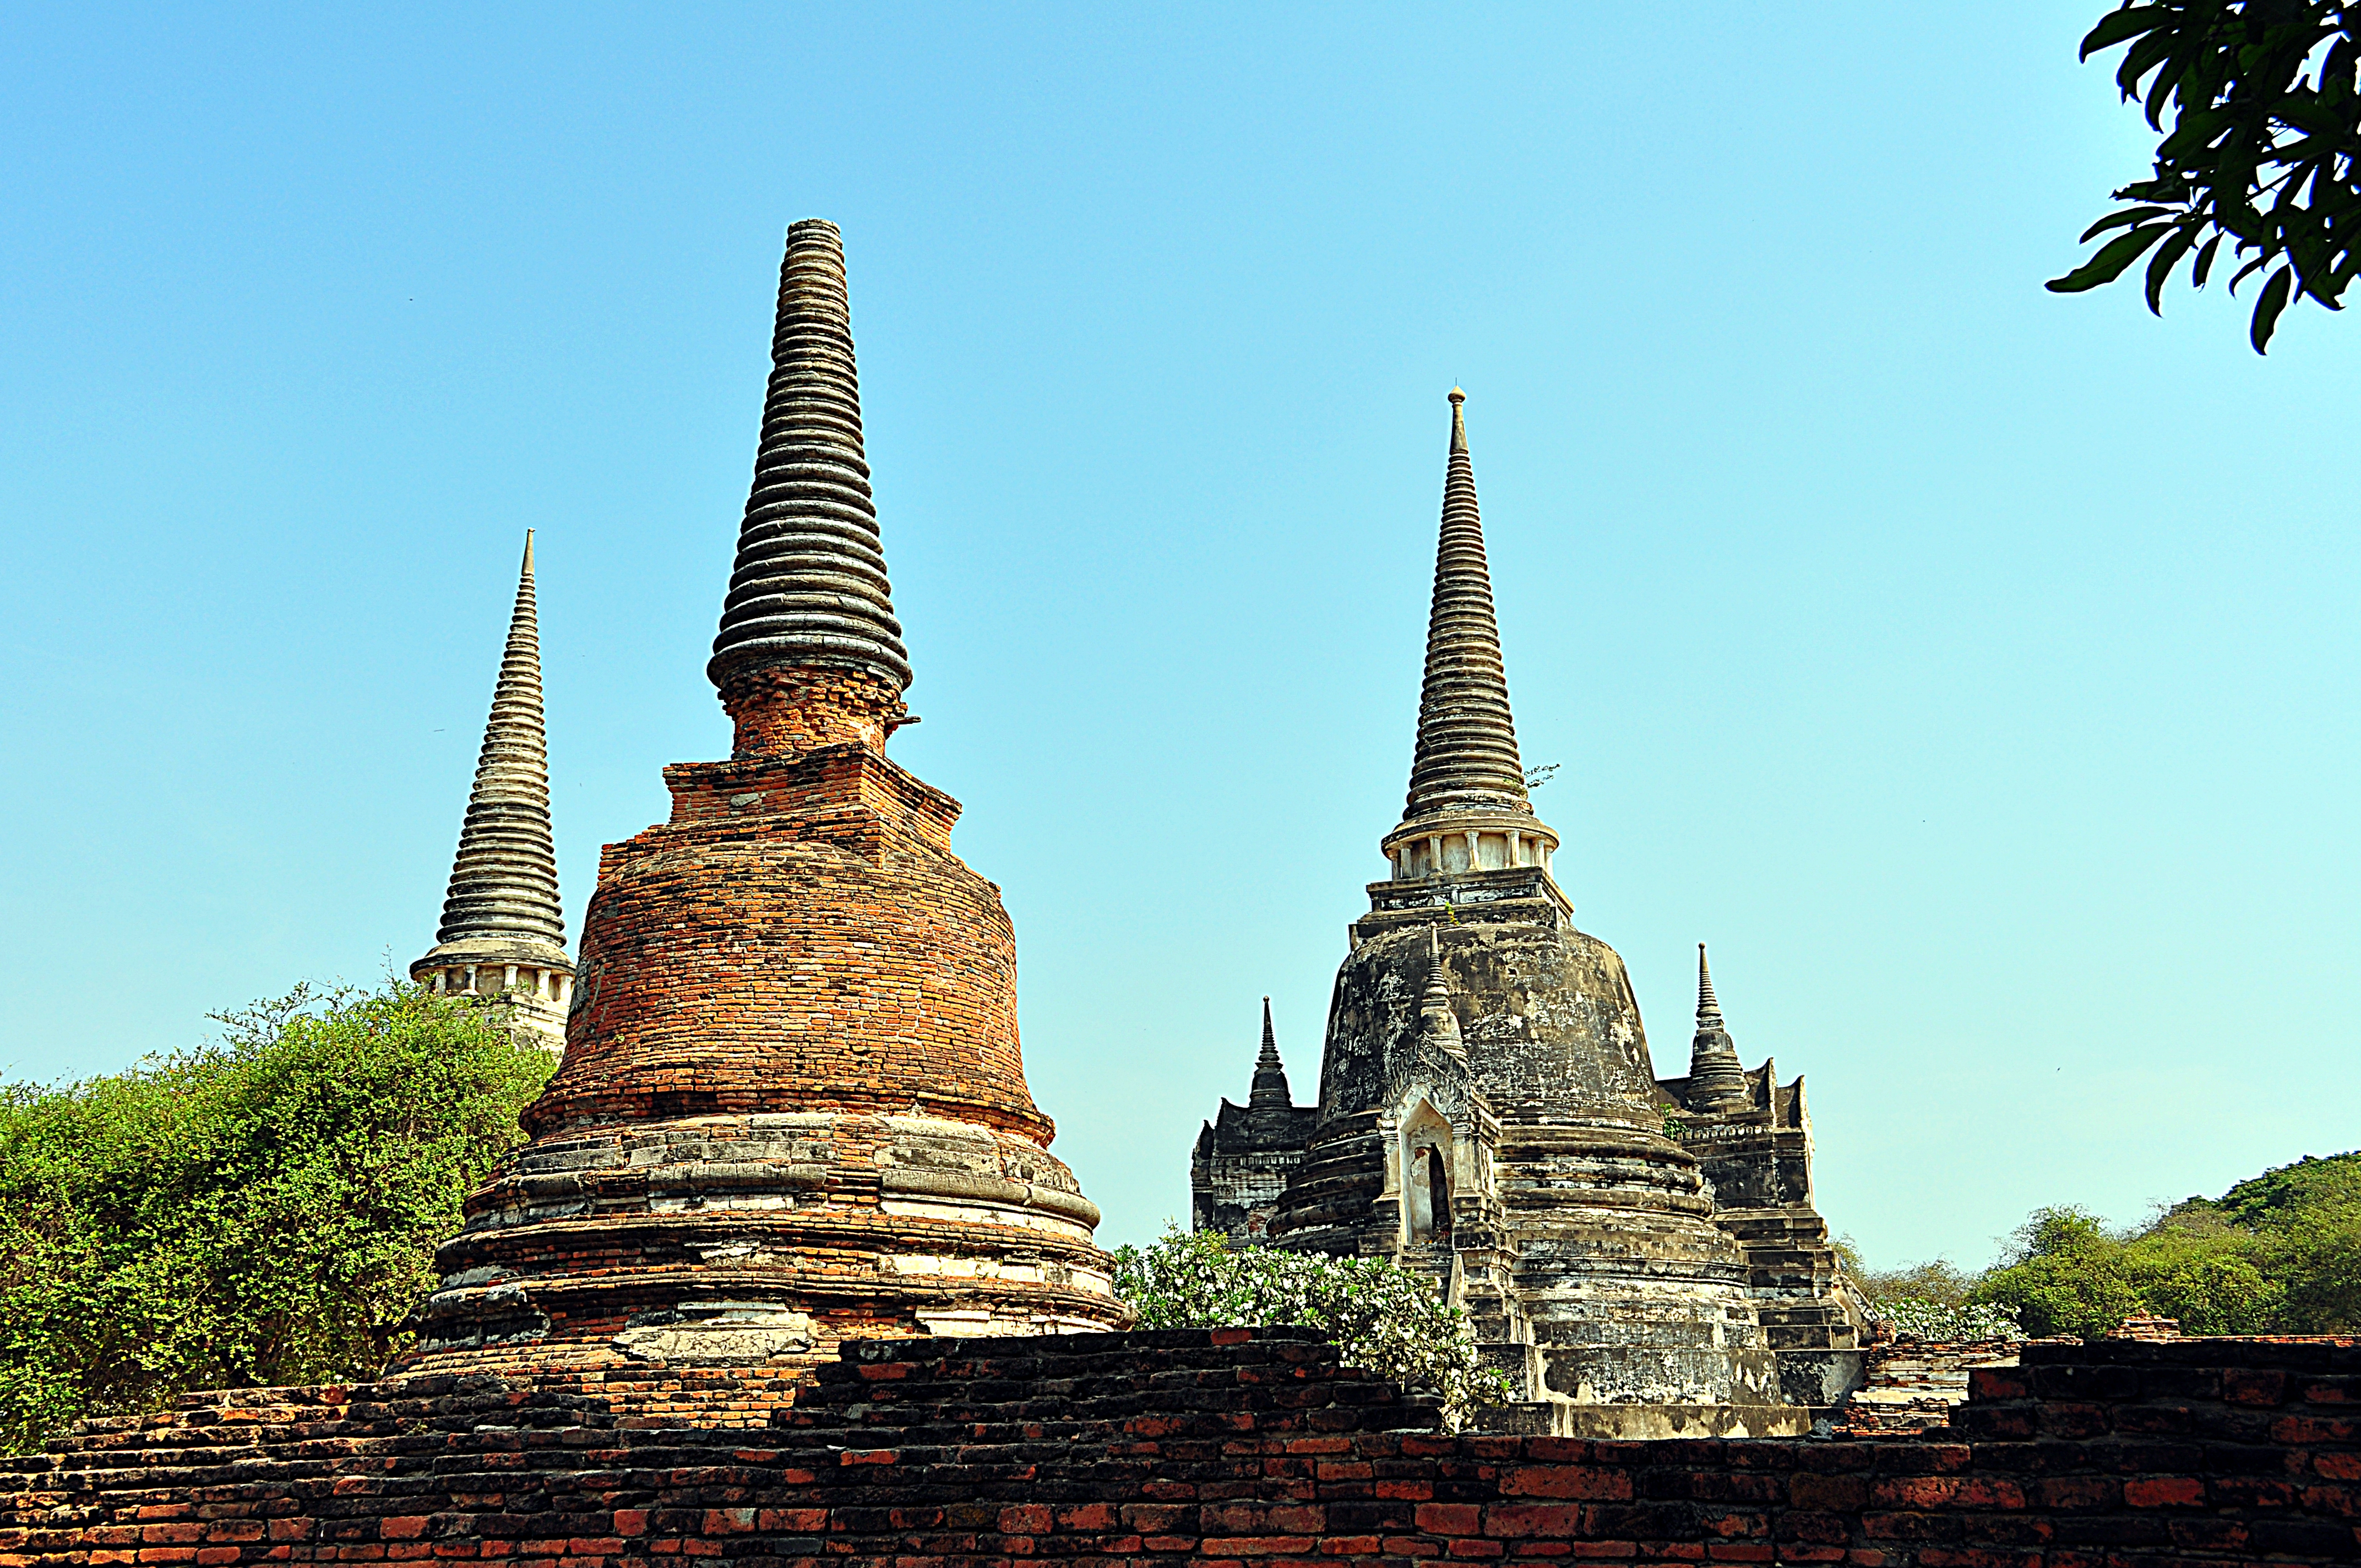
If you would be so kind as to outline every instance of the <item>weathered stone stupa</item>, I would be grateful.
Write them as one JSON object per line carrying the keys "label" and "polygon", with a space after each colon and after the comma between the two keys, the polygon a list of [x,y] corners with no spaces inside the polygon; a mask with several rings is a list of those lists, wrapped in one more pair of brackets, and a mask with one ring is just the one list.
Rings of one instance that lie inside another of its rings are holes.
{"label": "weathered stone stupa", "polygon": [[1214,1118],[1204,1124],[1191,1158],[1192,1230],[1221,1232],[1238,1242],[1265,1243],[1289,1174],[1301,1163],[1315,1116],[1312,1107],[1296,1107],[1276,1042],[1268,997],[1263,999],[1261,1044],[1246,1104],[1241,1107],[1224,1098]]}
{"label": "weathered stone stupa", "polygon": [[1750,1292],[1779,1364],[1783,1392],[1792,1401],[1810,1406],[1830,1406],[1861,1381],[1867,1305],[1846,1277],[1815,1201],[1812,1134],[1802,1077],[1782,1086],[1772,1059],[1752,1071],[1741,1068],[1700,943],[1696,1029],[1687,1077],[1658,1080],[1671,1130],[1697,1159],[1714,1200],[1714,1218],[1741,1245],[1748,1260]]}
{"label": "weathered stone stupa", "polygon": [[1797,1432],[1810,1418],[1781,1397],[1779,1373],[1750,1291],[1747,1256],[1719,1225],[1697,1158],[1665,1134],[1665,1113],[1623,961],[1606,943],[1577,929],[1551,867],[1560,837],[1533,813],[1515,738],[1462,409],[1456,388],[1415,753],[1403,820],[1381,840],[1392,876],[1368,888],[1372,910],[1350,928],[1351,949],[1334,981],[1315,1125],[1270,1226],[1279,1245],[1398,1259],[1467,1310],[1489,1355],[1523,1386],[1528,1424],[1569,1436]]}
{"label": "weathered stone stupa", "polygon": [[1054,1332],[1119,1325],[1107,1256],[1092,1243],[1098,1212],[1049,1147],[1054,1128],[1029,1096],[1018,1047],[1015,937],[996,889],[950,852],[958,804],[885,757],[912,674],[895,615],[865,460],[841,242],[833,225],[808,219],[789,228],[759,454],[708,674],[736,729],[730,761],[668,766],[671,820],[606,850],[586,921],[565,1066],[524,1119],[533,1140],[467,1205],[467,1227],[442,1248],[443,1285],[423,1310],[423,1365],[793,1363],[829,1356],[847,1336]]}
{"label": "weathered stone stupa", "polygon": [[537,627],[533,532],[528,531],[509,633],[434,948],[410,966],[411,977],[436,991],[499,998],[508,1004],[514,1034],[520,1040],[562,1053],[574,966],[566,950],[553,836]]}

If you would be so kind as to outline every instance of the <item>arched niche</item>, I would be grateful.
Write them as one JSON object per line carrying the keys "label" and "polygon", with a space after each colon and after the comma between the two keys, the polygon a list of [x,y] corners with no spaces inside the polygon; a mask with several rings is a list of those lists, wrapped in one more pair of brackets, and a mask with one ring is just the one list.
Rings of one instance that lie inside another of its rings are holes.
{"label": "arched niche", "polygon": [[1429,1102],[1422,1100],[1400,1122],[1398,1134],[1398,1156],[1405,1242],[1411,1245],[1448,1241],[1452,1221],[1451,1199],[1455,1188],[1454,1152],[1455,1138],[1451,1124]]}

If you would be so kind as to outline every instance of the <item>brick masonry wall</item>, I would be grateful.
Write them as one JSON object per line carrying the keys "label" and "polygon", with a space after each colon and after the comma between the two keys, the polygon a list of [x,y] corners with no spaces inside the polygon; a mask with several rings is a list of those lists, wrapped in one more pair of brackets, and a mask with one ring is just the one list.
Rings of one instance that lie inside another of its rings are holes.
{"label": "brick masonry wall", "polygon": [[1053,1130],[1027,1092],[1017,1036],[1016,938],[995,887],[949,851],[948,828],[957,805],[874,751],[849,745],[789,758],[671,766],[672,820],[606,849],[584,929],[566,1066],[524,1119],[534,1135],[639,1120],[829,1109],[934,1113],[989,1124],[1048,1145]]}
{"label": "brick masonry wall", "polygon": [[1978,1367],[2017,1365],[2024,1341],[1996,1340],[1945,1342],[1912,1339],[1872,1345],[1863,1352],[1863,1383],[1846,1397],[1836,1415],[1839,1431],[1850,1438],[1905,1435],[1945,1425],[1952,1409],[1968,1398],[1971,1371]]}
{"label": "brick masonry wall", "polygon": [[[566,1062],[522,1121],[533,1140],[466,1201],[467,1225],[438,1254],[443,1286],[424,1304],[418,1374],[478,1370],[489,1356],[528,1376],[563,1356],[751,1365],[789,1355],[829,1356],[846,1336],[1118,1326],[1129,1314],[1112,1298],[1110,1259],[1091,1240],[1099,1214],[1049,1146],[1055,1132],[1026,1086],[1018,1034],[1016,939],[997,888],[950,850],[958,804],[857,740],[667,769],[671,819],[606,850],[582,934]],[[774,724],[771,743],[841,726],[757,703],[738,717]],[[827,707],[848,678],[805,672],[778,691]]]}
{"label": "brick masonry wall", "polygon": [[734,674],[719,692],[722,706],[733,720],[733,758],[792,756],[828,747],[851,744],[882,754],[894,729],[909,719],[899,685],[873,670],[845,666],[764,665]]}
{"label": "brick masonry wall", "polygon": [[580,1568],[711,1561],[939,1568],[1034,1558],[1217,1564],[1556,1557],[1586,1562],[1832,1563],[1872,1568],[2044,1568],[2353,1560],[2361,1555],[2361,1345],[2343,1340],[2029,1345],[2019,1367],[1980,1369],[1952,1426],[1919,1439],[1621,1442],[1442,1434],[1434,1409],[1354,1371],[1298,1331],[854,1343],[767,1431],[632,1426],[582,1392],[486,1377],[204,1396],[159,1416],[100,1422],[0,1475],[0,1568],[38,1563],[246,1563],[474,1559]]}

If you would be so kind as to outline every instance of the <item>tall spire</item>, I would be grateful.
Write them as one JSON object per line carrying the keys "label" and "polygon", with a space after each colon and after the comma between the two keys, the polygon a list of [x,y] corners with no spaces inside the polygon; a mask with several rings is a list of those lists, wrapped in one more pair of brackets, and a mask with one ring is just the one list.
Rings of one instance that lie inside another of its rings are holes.
{"label": "tall spire", "polygon": [[1256,1110],[1292,1108],[1291,1091],[1276,1045],[1268,996],[1263,999],[1261,1046],[1250,1091],[1249,1107]]}
{"label": "tall spire", "polygon": [[438,933],[438,944],[478,938],[507,938],[543,942],[563,950],[565,930],[558,893],[550,806],[534,581],[533,532],[528,530],[511,625]]}
{"label": "tall spire", "polygon": [[[855,708],[854,726],[877,746],[902,715],[899,695],[913,679],[891,595],[864,451],[844,257],[839,230],[824,219],[805,219],[790,225],[781,271],[769,380],[758,456],[708,674],[740,726],[740,754],[796,749],[844,738],[826,719],[796,727],[797,739],[783,741],[772,727],[750,737],[746,707],[767,685],[786,704],[810,705],[818,689],[831,707]],[[844,677],[835,685],[812,678],[823,670]]]}
{"label": "tall spire", "polygon": [[563,1041],[563,1012],[573,966],[566,954],[554,848],[538,640],[533,531],[528,531],[508,636],[434,950],[411,966],[413,977],[438,989],[488,995],[507,991],[517,1003],[518,1030],[555,1047]]}
{"label": "tall spire", "polygon": [[1699,945],[1699,973],[1697,1017],[1699,1030],[1724,1031],[1724,1022],[1713,987],[1705,943]]}
{"label": "tall spire", "polygon": [[1469,809],[1530,813],[1531,807],[1516,742],[1462,407],[1466,394],[1455,385],[1449,394],[1452,425],[1416,747],[1403,820]]}
{"label": "tall spire", "polygon": [[1705,944],[1700,943],[1697,1031],[1694,1036],[1686,1100],[1692,1108],[1730,1105],[1745,1101],[1749,1088],[1712,986]]}

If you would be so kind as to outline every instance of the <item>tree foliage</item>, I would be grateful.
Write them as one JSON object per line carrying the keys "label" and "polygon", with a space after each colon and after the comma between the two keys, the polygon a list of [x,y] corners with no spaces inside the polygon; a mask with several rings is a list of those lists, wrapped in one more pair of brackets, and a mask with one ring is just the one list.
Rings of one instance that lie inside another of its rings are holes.
{"label": "tree foliage", "polygon": [[1390,1262],[1376,1258],[1332,1258],[1258,1246],[1234,1248],[1219,1233],[1182,1233],[1168,1223],[1164,1236],[1145,1249],[1127,1245],[1115,1250],[1116,1293],[1137,1312],[1137,1329],[1303,1325],[1317,1328],[1338,1347],[1345,1363],[1385,1376],[1409,1389],[1434,1393],[1443,1398],[1446,1420],[1455,1425],[1477,1407],[1506,1401],[1511,1391],[1501,1374],[1480,1365],[1465,1315],[1439,1299],[1428,1287]]}
{"label": "tree foliage", "polygon": [[433,1247],[459,1225],[461,1199],[522,1136],[517,1120],[554,1066],[545,1053],[512,1045],[498,1010],[395,981],[373,992],[308,990],[219,1017],[220,1038],[202,1047],[60,1088],[0,1087],[0,1445],[21,1453],[82,1416],[146,1410],[190,1388],[333,1380],[373,1374],[404,1343],[403,1318],[433,1280]]}
{"label": "tree foliage", "polygon": [[2174,1318],[2187,1334],[2344,1332],[2361,1327],[2361,1152],[2321,1159],[2310,1157],[2236,1185],[2219,1201],[2191,1198],[2127,1234],[2113,1232],[2095,1215],[2073,1207],[2038,1210],[2015,1234],[2010,1255],[1974,1284],[1970,1301],[2014,1308],[2030,1334],[2103,1335],[2133,1314]]}
{"label": "tree foliage", "polygon": [[2076,292],[2114,281],[2146,254],[2146,301],[2160,315],[2162,289],[2185,258],[2191,286],[2204,287],[2225,238],[2238,265],[2229,287],[2265,272],[2250,321],[2250,342],[2265,353],[2284,307],[2301,295],[2334,311],[2361,264],[2353,236],[2361,224],[2361,118],[2359,8],[2334,0],[2125,0],[2084,37],[2081,56],[2124,47],[2115,79],[2125,99],[2140,99],[2149,126],[2160,134],[2151,175],[2113,192],[2123,205],[2089,227],[2083,241],[2112,235],[2082,265],[2048,285],[2053,291]]}
{"label": "tree foliage", "polygon": [[1870,1268],[1854,1240],[1846,1235],[1834,1244],[1846,1274],[1897,1337],[1942,1342],[2018,1339],[2024,1337],[2012,1309],[1971,1300],[1978,1278],[1944,1258],[1887,1270]]}
{"label": "tree foliage", "polygon": [[2007,1262],[1979,1283],[1973,1299],[2014,1308],[2023,1327],[2032,1335],[2099,1337],[2142,1310],[2143,1303],[2130,1284],[2122,1263],[2122,1246],[2098,1216],[2071,1206],[2038,1210],[2015,1232],[2014,1251]]}

